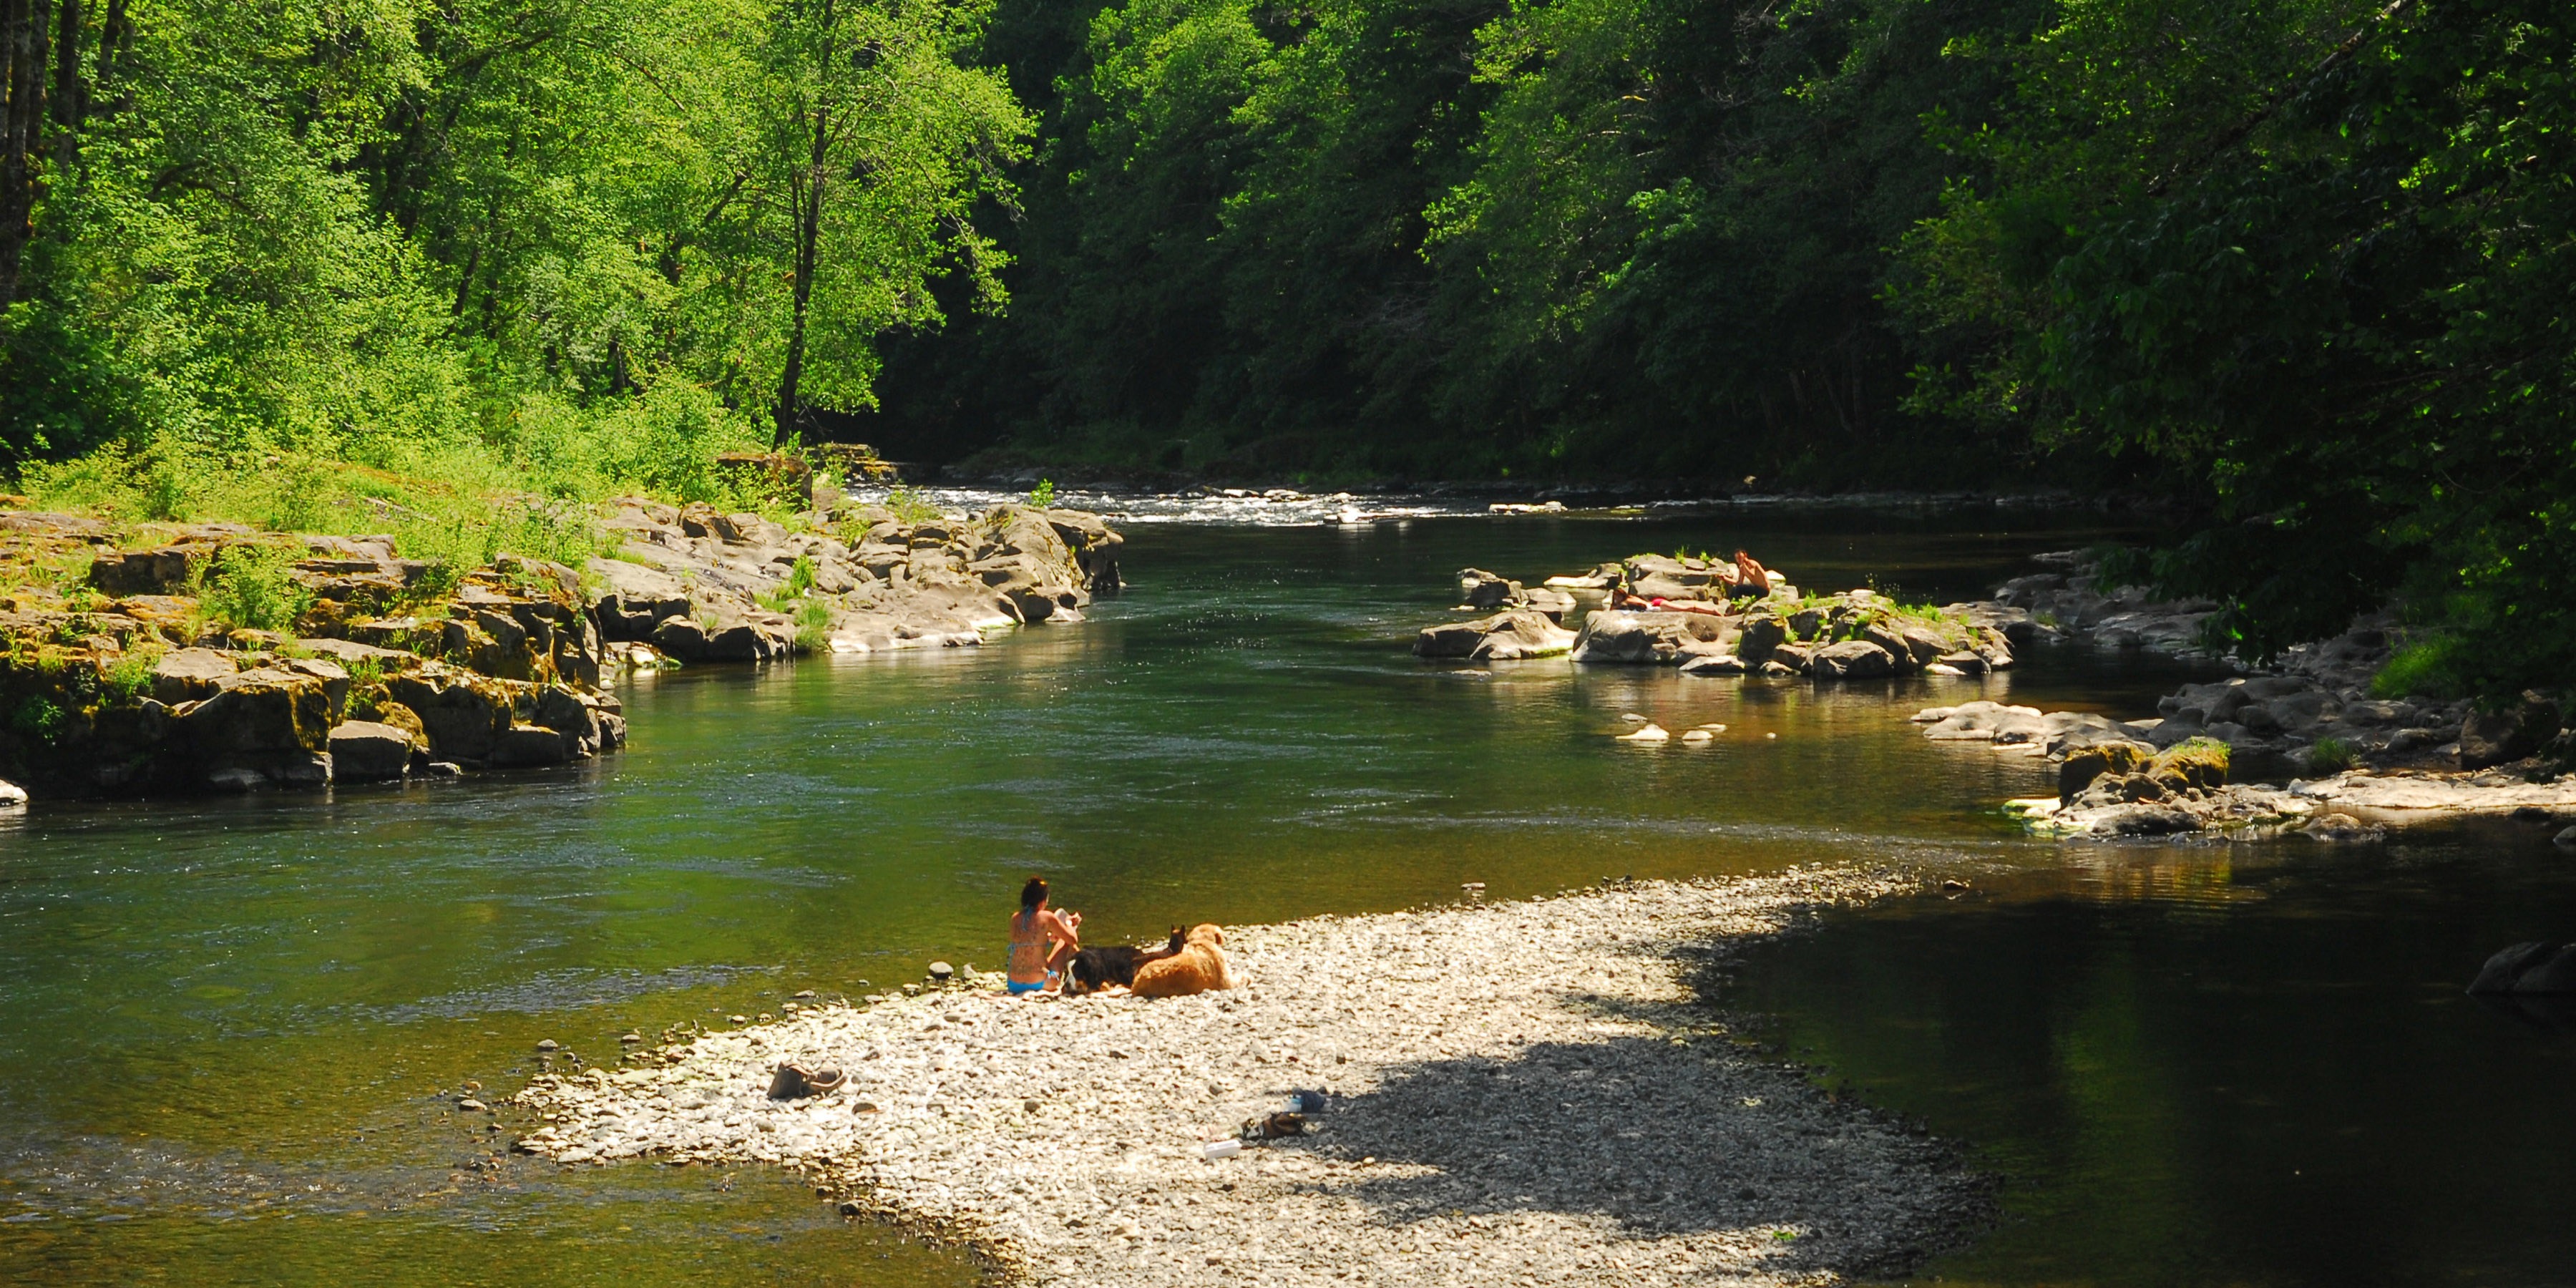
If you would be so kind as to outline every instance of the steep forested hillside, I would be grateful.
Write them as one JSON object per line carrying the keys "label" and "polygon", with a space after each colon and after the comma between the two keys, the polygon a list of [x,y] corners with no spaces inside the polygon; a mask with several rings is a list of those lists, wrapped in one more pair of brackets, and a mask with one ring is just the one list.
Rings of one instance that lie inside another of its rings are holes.
{"label": "steep forested hillside", "polygon": [[2195,537],[2125,571],[2231,602],[2224,629],[2258,655],[2400,593],[2491,644],[2423,664],[2504,688],[2576,665],[2554,592],[2576,568],[2568,511],[2576,246],[2569,10],[2536,0],[1460,0],[604,0],[277,0],[14,0],[0,15],[0,456],[39,492],[147,512],[260,510],[283,523],[334,490],[398,492],[417,512],[448,491],[582,498],[612,485],[703,491],[716,446],[855,434],[917,459],[1188,470],[1251,478],[1629,478],[1919,487],[2036,478],[2157,489],[2208,518]]}

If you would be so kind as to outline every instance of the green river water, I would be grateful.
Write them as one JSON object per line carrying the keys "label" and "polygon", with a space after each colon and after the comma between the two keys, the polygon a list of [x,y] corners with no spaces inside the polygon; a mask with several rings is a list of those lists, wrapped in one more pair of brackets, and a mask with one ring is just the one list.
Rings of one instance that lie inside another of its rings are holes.
{"label": "green river water", "polygon": [[[2024,568],[2027,555],[2109,533],[1993,510],[1751,512],[1644,519],[1433,519],[1344,527],[1130,526],[1130,591],[1081,624],[1028,631],[978,651],[682,671],[625,689],[634,749],[584,769],[298,797],[40,806],[0,837],[0,1283],[971,1285],[972,1261],[833,1214],[789,1175],[634,1165],[565,1171],[516,1159],[448,1096],[470,1079],[503,1096],[532,1072],[539,1038],[608,1060],[622,1031],[766,1010],[800,989],[856,993],[914,978],[933,957],[993,967],[1017,880],[1043,871],[1096,938],[1147,938],[1175,920],[1258,921],[1449,900],[1470,879],[1509,899],[1618,875],[1679,876],[1866,858],[1959,868],[1975,891],[1837,916],[1757,953],[1711,1002],[1764,1015],[1781,1041],[1872,1101],[1925,1119],[2005,1178],[2003,1224],[1923,1277],[1998,1284],[2576,1282],[2566,1210],[2576,1039],[2554,1018],[2473,1007],[2457,988],[2495,946],[2576,926],[2576,881],[2539,832],[2501,825],[2362,849],[2073,848],[2021,838],[1994,807],[2051,781],[2042,763],[1923,741],[1904,713],[1977,694],[2137,715],[2191,670],[2170,663],[2051,652],[1988,682],[1901,680],[1829,688],[1542,662],[1474,668],[1411,659],[1411,629],[1444,618],[1463,564],[1530,579],[1649,549],[1749,546],[1811,588],[1877,583],[1912,599],[1960,599]],[[1732,726],[1707,750],[1615,743],[1621,713]]]}

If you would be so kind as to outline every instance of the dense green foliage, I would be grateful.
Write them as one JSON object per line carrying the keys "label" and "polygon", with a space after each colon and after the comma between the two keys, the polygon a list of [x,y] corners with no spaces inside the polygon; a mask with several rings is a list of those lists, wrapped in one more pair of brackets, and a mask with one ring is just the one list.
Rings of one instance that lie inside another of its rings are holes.
{"label": "dense green foliage", "polygon": [[1992,162],[1987,182],[1955,191],[1946,212],[1914,234],[1924,317],[1991,336],[1980,362],[1926,380],[1924,397],[1984,418],[2019,422],[2064,448],[2136,452],[2163,462],[2207,503],[2211,520],[2189,539],[2122,569],[2222,601],[2225,641],[2256,657],[2337,629],[2399,593],[2420,618],[2451,631],[2441,657],[2412,659],[2419,674],[2498,694],[2576,674],[2576,622],[2561,592],[2576,569],[2576,441],[2568,413],[2576,387],[2576,12],[2537,0],[2314,0],[2251,11],[2221,3],[2071,5],[2059,24],[2005,56],[2020,64],[2020,102],[2004,130],[1967,144]]}
{"label": "dense green foliage", "polygon": [[855,431],[905,456],[1201,469],[1256,477],[1636,477],[1925,487],[2043,476],[2171,491],[2207,522],[2117,571],[2225,602],[2224,642],[2260,657],[2399,596],[2454,641],[2409,653],[2409,675],[2501,693],[2576,668],[2576,621],[2550,605],[2576,568],[2569,300],[2576,295],[2569,13],[2541,0],[1565,0],[1000,0],[988,15],[971,0],[387,0],[372,6],[14,0],[0,83],[0,451],[28,477],[42,490],[151,514],[217,507],[299,524],[334,506],[471,529],[439,496],[532,495],[500,516],[541,546],[558,527],[545,503],[615,485],[704,494],[717,446]]}
{"label": "dense green foliage", "polygon": [[1007,434],[1034,453],[1258,472],[1779,474],[1811,482],[1960,479],[2013,453],[2018,438],[1968,427],[1930,437],[1900,406],[1909,389],[1908,329],[1883,303],[1897,243],[1967,164],[1925,133],[1926,117],[1978,123],[2010,89],[2010,69],[1944,58],[1949,43],[2028,31],[2041,11],[2028,3],[1819,0],[1794,6],[1630,0],[1509,5],[1497,0],[1341,0],[1306,8],[1223,0],[1129,0],[1069,32],[1061,9],[1004,9],[995,40],[1024,93],[1045,87],[1045,155],[1028,182],[1028,217],[1004,238],[1023,262],[1011,314],[909,344],[874,432],[906,451]]}
{"label": "dense green foliage", "polygon": [[231,510],[250,473],[308,462],[359,463],[377,475],[322,469],[289,494],[398,491],[406,501],[510,485],[576,497],[610,483],[703,491],[714,450],[803,431],[812,413],[868,404],[882,330],[937,317],[925,279],[953,268],[994,300],[1000,259],[968,218],[977,199],[1003,193],[1001,167],[1023,153],[1028,122],[998,77],[966,64],[981,13],[950,0],[390,0],[368,5],[117,0],[103,13],[70,0],[28,0],[11,8],[13,68],[44,71],[33,90],[11,90],[7,128],[30,148],[13,193],[27,218],[0,230],[0,464],[55,460],[108,444],[119,470],[88,462],[80,481],[93,495],[124,488],[144,511]]}

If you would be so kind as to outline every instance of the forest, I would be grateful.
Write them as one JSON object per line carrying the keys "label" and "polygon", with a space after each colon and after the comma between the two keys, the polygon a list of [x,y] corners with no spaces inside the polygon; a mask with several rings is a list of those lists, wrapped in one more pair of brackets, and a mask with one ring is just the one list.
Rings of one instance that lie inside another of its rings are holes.
{"label": "forest", "polygon": [[2569,10],[2535,0],[1347,0],[995,0],[266,0],[0,0],[0,460],[25,492],[130,514],[228,513],[290,528],[357,494],[482,543],[560,544],[559,508],[621,488],[703,494],[716,449],[858,437],[907,459],[1322,483],[1642,481],[1693,488],[2059,488],[2151,494],[2190,516],[2174,541],[2117,571],[2224,603],[2222,642],[2261,657],[2396,597],[2460,629],[2453,652],[2413,663],[2483,692],[2511,692],[2576,664],[2576,627],[2551,593],[2576,572],[2569,400],[2576,377],[2576,110]]}

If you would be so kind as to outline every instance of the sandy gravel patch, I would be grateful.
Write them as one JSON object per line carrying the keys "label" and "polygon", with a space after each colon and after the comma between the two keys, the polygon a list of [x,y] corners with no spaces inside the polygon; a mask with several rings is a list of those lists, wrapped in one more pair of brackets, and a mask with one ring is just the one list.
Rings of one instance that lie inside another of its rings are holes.
{"label": "sandy gravel patch", "polygon": [[[797,1167],[867,1208],[975,1243],[1022,1283],[1116,1286],[1199,1284],[1804,1284],[1899,1271],[1983,1219],[1986,1189],[1940,1144],[1820,1091],[1727,1034],[1690,985],[1752,937],[1778,932],[1801,908],[1880,897],[1918,884],[1895,874],[1820,870],[1753,879],[1639,885],[1524,902],[1306,921],[1229,931],[1239,989],[1191,998],[1026,1000],[957,988],[827,1007],[661,1049],[668,1065],[538,1080],[515,1099],[548,1119],[521,1147],[571,1164],[648,1156],[684,1163],[768,1162]],[[1329,1093],[1314,1133],[1209,1162],[1201,1149],[1303,1088]],[[832,1095],[786,1102],[767,1097],[779,1061],[840,1065],[851,1083]]]}

